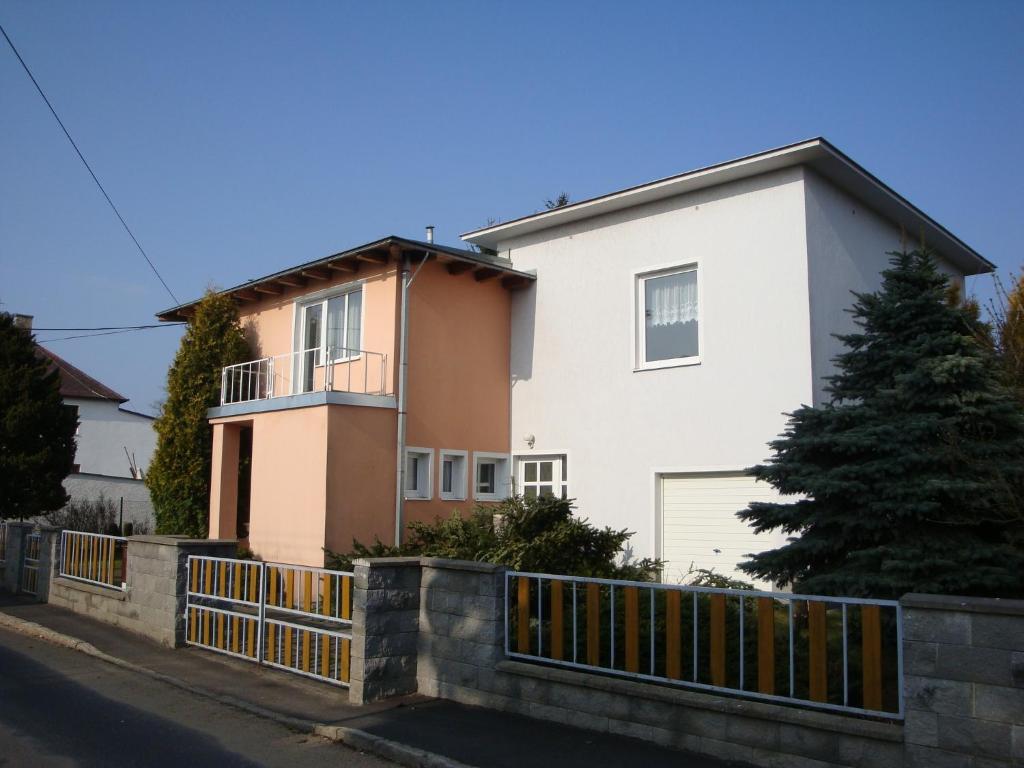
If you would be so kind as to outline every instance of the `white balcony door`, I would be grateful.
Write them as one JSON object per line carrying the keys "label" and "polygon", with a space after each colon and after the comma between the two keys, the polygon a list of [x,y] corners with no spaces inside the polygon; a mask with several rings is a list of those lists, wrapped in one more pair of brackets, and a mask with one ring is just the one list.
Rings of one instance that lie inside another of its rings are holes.
{"label": "white balcony door", "polygon": [[303,310],[302,333],[302,344],[298,362],[299,371],[297,379],[300,385],[298,391],[302,393],[314,391],[315,366],[320,364],[323,321],[323,307],[321,303],[305,306]]}

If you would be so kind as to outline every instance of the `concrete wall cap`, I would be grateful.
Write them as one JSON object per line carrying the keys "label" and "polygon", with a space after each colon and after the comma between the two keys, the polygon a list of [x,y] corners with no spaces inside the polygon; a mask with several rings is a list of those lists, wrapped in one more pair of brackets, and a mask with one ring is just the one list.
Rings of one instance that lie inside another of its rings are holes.
{"label": "concrete wall cap", "polygon": [[353,561],[353,565],[358,565],[371,567],[376,566],[398,567],[413,566],[419,567],[421,562],[421,558],[416,556],[404,556],[402,557],[360,558]]}
{"label": "concrete wall cap", "polygon": [[1024,600],[962,596],[954,596],[912,593],[903,596],[899,601],[902,608],[909,608],[976,613],[982,613],[1024,616]]}
{"label": "concrete wall cap", "polygon": [[134,542],[155,544],[178,547],[189,546],[216,545],[232,545],[237,546],[239,540],[235,539],[200,539],[179,535],[141,535],[137,536],[128,537],[128,542]]}
{"label": "concrete wall cap", "polygon": [[451,570],[458,570],[485,573],[498,573],[508,570],[507,566],[498,564],[476,561],[470,561],[427,557],[421,558],[421,564],[425,567],[439,568]]}

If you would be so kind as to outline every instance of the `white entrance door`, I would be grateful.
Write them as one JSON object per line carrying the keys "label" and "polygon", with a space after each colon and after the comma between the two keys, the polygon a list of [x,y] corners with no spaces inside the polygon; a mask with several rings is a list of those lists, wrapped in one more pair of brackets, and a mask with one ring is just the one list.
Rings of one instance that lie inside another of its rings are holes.
{"label": "white entrance door", "polygon": [[[660,514],[662,533],[662,557],[665,561],[665,582],[677,583],[685,579],[688,569],[713,569],[716,573],[750,582],[756,581],[736,568],[737,564],[747,559],[745,555],[779,547],[786,542],[786,535],[778,532],[755,535],[751,527],[734,516],[752,501],[776,501],[780,495],[770,486],[741,472],[662,475],[660,485]],[[754,582],[760,588],[773,588],[767,582]]]}

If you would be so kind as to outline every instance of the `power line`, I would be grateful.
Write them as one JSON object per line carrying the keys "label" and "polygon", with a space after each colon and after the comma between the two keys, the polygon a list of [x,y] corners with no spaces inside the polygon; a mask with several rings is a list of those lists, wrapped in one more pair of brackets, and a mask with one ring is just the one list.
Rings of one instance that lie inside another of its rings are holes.
{"label": "power line", "polygon": [[0,30],[15,55],[65,134],[72,146],[111,208],[151,269],[176,304],[180,304],[180,302],[171,290],[133,233],[87,161],[19,52],[1,24]]}
{"label": "power line", "polygon": [[[37,340],[37,343],[44,344],[58,341],[105,336],[152,329],[165,326],[144,326],[135,328],[126,328],[75,335],[42,340]],[[186,325],[184,323],[167,324],[167,327]],[[45,330],[43,329],[32,329],[35,330]]]}
{"label": "power line", "polygon": [[163,323],[132,326],[87,327],[51,327],[47,328],[39,327],[33,327],[31,331],[119,331],[138,330],[185,325],[187,323],[181,322],[173,322],[169,323]]}

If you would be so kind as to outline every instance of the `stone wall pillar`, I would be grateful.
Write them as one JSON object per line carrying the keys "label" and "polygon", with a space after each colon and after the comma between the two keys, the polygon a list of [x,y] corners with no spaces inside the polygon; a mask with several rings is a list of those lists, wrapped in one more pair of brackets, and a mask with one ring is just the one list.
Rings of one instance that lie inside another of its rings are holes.
{"label": "stone wall pillar", "polygon": [[6,537],[5,558],[3,564],[0,568],[0,590],[10,593],[17,593],[20,582],[24,538],[32,527],[32,523],[16,521],[6,521]]}
{"label": "stone wall pillar", "polygon": [[350,702],[360,704],[393,696],[414,693],[417,689],[417,645],[420,605],[420,558],[411,557],[357,560],[354,565],[352,642],[350,661]]}
{"label": "stone wall pillar", "polygon": [[419,653],[417,676],[419,693],[432,696],[474,702],[480,698],[479,690],[490,690],[496,664],[504,658],[504,611],[505,567],[488,563],[424,558],[422,564]]}
{"label": "stone wall pillar", "polygon": [[904,621],[904,679],[906,702],[905,743],[907,768],[919,766],[985,766],[992,768],[1024,765],[1024,601],[912,594],[901,599]]}

